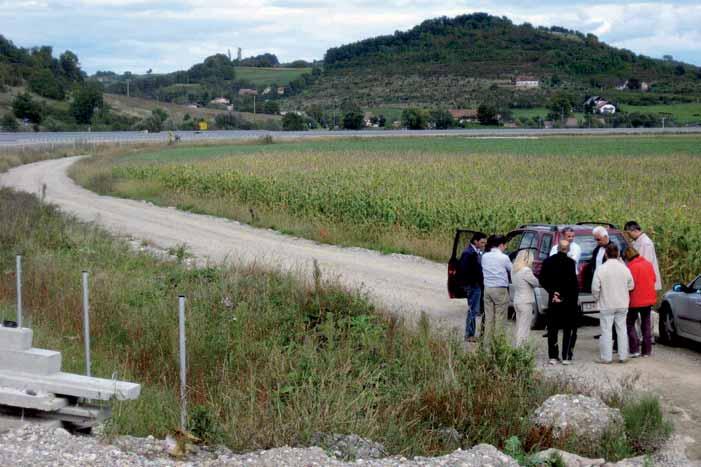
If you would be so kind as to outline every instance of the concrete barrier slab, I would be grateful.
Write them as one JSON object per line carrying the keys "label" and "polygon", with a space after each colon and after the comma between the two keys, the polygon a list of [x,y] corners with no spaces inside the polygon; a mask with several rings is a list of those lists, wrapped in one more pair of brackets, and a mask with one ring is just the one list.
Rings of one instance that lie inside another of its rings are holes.
{"label": "concrete barrier slab", "polygon": [[32,348],[27,350],[0,350],[0,370],[21,371],[19,372],[30,373],[40,375],[48,375],[60,372],[61,368],[61,353],[55,351]]}
{"label": "concrete barrier slab", "polygon": [[68,399],[57,397],[53,394],[47,393],[33,393],[29,394],[25,391],[13,388],[0,387],[0,405],[45,411],[55,411],[63,408],[68,405]]}
{"label": "concrete barrier slab", "polygon": [[58,396],[72,396],[86,399],[99,400],[108,400],[112,399],[123,400],[133,400],[139,397],[141,386],[135,383],[83,376],[74,374],[61,372],[49,375],[40,375],[4,370],[0,369],[0,386],[4,386],[24,390],[28,389],[38,392],[54,393]]}
{"label": "concrete barrier slab", "polygon": [[17,351],[28,350],[32,347],[32,330],[28,328],[13,328],[0,326],[0,351],[5,350],[13,350]]}

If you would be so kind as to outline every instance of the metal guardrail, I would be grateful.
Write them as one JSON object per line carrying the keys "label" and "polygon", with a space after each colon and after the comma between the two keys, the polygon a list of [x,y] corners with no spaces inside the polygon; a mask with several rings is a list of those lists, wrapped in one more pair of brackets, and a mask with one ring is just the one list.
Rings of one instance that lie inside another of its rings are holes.
{"label": "metal guardrail", "polygon": [[[701,127],[678,127],[674,128],[611,128],[591,129],[583,128],[561,129],[464,129],[442,130],[369,130],[352,131],[344,130],[337,131],[317,130],[297,132],[254,130],[229,130],[198,132],[192,131],[176,131],[171,134],[179,136],[181,141],[204,141],[253,139],[267,135],[279,138],[357,137],[435,136],[492,137],[523,137],[595,135],[601,136],[612,135],[658,135],[681,134],[701,134]],[[27,132],[11,133],[0,132],[0,148],[11,147],[50,146],[88,144],[120,144],[144,142],[166,142],[169,138],[169,132],[149,133],[127,131],[125,132],[71,132],[53,133],[47,132],[31,133]]]}

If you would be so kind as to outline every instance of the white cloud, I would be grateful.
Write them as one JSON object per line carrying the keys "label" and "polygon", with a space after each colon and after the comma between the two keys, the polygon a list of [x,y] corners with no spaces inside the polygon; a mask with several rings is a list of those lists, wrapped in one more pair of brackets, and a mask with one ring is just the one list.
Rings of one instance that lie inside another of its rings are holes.
{"label": "white cloud", "polygon": [[498,2],[494,0],[354,0],[343,2],[327,0],[32,0],[0,1],[0,17],[4,21],[2,34],[24,46],[50,44],[57,49],[68,48],[75,51],[88,71],[110,68],[120,71],[142,67],[144,63],[159,72],[188,67],[210,54],[242,46],[245,56],[272,50],[283,60],[322,58],[327,48],[373,36],[407,29],[426,19],[441,16],[452,16],[480,11],[511,18],[516,23],[529,22],[535,25],[558,25],[596,34],[606,42],[652,56],[667,54],[701,64],[700,36],[701,6],[695,1],[655,2],[571,1],[542,0],[538,5],[524,1]]}

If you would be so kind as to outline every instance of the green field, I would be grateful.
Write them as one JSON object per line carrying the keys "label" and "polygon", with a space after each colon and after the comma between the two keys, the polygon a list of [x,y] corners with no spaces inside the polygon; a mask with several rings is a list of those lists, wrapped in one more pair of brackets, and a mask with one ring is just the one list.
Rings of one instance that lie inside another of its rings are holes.
{"label": "green field", "polygon": [[685,125],[690,123],[701,124],[701,103],[686,103],[684,104],[654,105],[639,106],[629,105],[621,105],[621,109],[626,112],[650,113],[661,114],[671,114],[677,124]]}
{"label": "green field", "polygon": [[274,84],[281,85],[287,85],[291,81],[303,74],[311,72],[311,68],[271,68],[249,67],[235,67],[236,79],[249,81],[258,86],[262,86]]}
{"label": "green field", "polygon": [[474,228],[487,232],[505,232],[524,222],[570,223],[585,220],[605,220],[621,225],[630,219],[638,220],[657,242],[664,279],[669,284],[701,272],[701,219],[696,214],[701,206],[701,136],[671,137],[595,137],[527,139],[485,139],[451,138],[357,139],[264,145],[260,144],[179,148],[135,153],[108,161],[97,159],[84,161],[74,172],[78,180],[95,190],[237,219],[326,242],[416,254],[438,260],[447,259],[455,226]]}

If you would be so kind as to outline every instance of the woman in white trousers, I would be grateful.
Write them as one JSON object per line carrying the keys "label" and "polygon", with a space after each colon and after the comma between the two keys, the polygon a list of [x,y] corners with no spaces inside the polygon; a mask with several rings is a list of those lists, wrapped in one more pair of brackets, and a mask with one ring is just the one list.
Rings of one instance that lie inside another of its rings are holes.
{"label": "woman in white trousers", "polygon": [[532,250],[521,250],[514,261],[512,281],[514,291],[513,304],[515,309],[516,319],[516,323],[514,343],[515,346],[520,346],[526,343],[529,336],[535,302],[535,288],[540,286],[538,279],[534,275],[532,270],[533,256]]}

